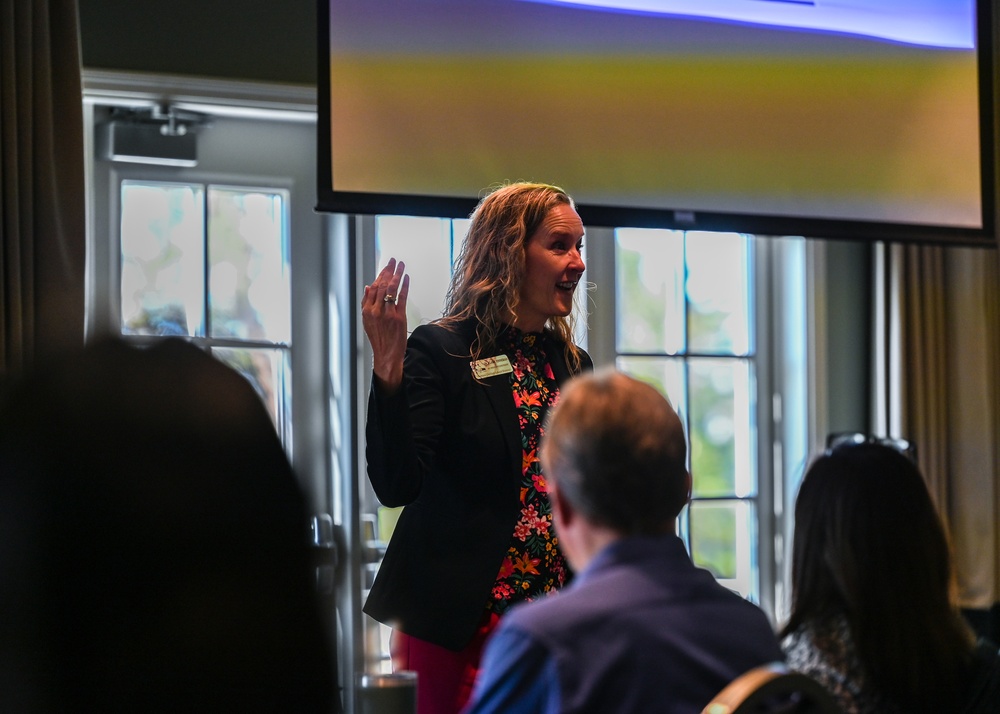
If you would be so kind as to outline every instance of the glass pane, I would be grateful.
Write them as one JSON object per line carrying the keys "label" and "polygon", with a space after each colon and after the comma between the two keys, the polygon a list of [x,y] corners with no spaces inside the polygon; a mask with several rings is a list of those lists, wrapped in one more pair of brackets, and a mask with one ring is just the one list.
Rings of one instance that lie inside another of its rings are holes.
{"label": "glass pane", "polygon": [[204,209],[202,188],[196,185],[123,181],[121,188],[121,323],[124,334],[199,336],[203,334],[204,282]]}
{"label": "glass pane", "polygon": [[745,355],[749,352],[750,293],[748,275],[749,237],[733,233],[688,232],[686,236],[687,281],[689,344],[690,352]]}
{"label": "glass pane", "polygon": [[753,547],[756,537],[754,508],[750,501],[695,501],[691,503],[687,513],[691,555],[696,564],[712,572],[721,584],[752,599],[756,596],[756,561],[753,555]]}
{"label": "glass pane", "polygon": [[697,497],[726,496],[747,496],[754,494],[754,454],[752,448],[752,429],[751,390],[748,361],[738,359],[693,359],[689,359],[690,441],[693,487],[693,495]]}
{"label": "glass pane", "polygon": [[652,385],[665,395],[679,415],[683,424],[687,423],[687,395],[684,360],[679,358],[625,357],[619,356],[616,361],[616,365],[619,370],[636,378]]}
{"label": "glass pane", "polygon": [[410,330],[441,315],[451,274],[452,238],[450,220],[437,218],[396,216],[378,216],[376,228],[376,274],[393,257],[404,262],[410,278],[407,306],[407,323]]}
{"label": "glass pane", "polygon": [[290,287],[285,235],[285,196],[279,192],[246,191],[214,188],[209,188],[209,297],[211,320],[211,336],[288,343],[290,339]]}
{"label": "glass pane", "polygon": [[279,434],[286,445],[290,445],[291,407],[289,403],[290,391],[290,369],[287,352],[283,349],[257,348],[212,348],[213,355],[239,372],[248,380],[263,401]]}
{"label": "glass pane", "polygon": [[617,344],[619,351],[648,352],[678,354],[684,350],[684,311],[683,292],[684,258],[683,233],[677,231],[642,229],[616,229],[616,278]]}

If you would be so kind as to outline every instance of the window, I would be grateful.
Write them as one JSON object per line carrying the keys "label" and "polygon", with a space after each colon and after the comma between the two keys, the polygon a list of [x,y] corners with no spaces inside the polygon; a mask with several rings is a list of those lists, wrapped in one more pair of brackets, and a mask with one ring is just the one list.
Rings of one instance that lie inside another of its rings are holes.
{"label": "window", "polygon": [[693,485],[691,505],[683,512],[679,528],[695,563],[711,571],[725,586],[759,602],[756,537],[757,505],[755,352],[753,348],[752,259],[753,237],[736,234],[637,229],[615,230],[616,363],[620,369],[655,385],[675,406],[686,428]]}
{"label": "window", "polygon": [[246,377],[265,403],[280,435],[289,443],[291,425],[290,402],[290,288],[287,243],[287,191],[207,184],[125,179],[120,184],[120,325],[123,336],[182,336],[203,346]]}
{"label": "window", "polygon": [[443,308],[454,262],[457,257],[468,228],[468,221],[400,216],[376,216],[376,264],[379,271],[391,256],[405,263],[408,272],[411,276],[407,305],[407,317],[409,329],[439,317]]}

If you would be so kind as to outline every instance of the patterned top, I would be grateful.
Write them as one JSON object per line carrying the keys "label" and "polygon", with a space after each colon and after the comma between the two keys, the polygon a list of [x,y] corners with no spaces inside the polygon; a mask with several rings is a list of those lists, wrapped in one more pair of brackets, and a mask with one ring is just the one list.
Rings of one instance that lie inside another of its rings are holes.
{"label": "patterned top", "polygon": [[794,670],[802,672],[814,678],[834,695],[845,714],[895,714],[901,710],[875,691],[865,676],[855,650],[846,618],[840,617],[821,624],[812,624],[802,627],[786,637],[782,643],[788,666]]}
{"label": "patterned top", "polygon": [[508,550],[496,579],[487,608],[497,614],[503,614],[513,603],[534,599],[557,589],[566,583],[568,576],[567,566],[552,528],[552,517],[548,491],[538,455],[538,448],[543,432],[543,421],[549,407],[557,403],[559,391],[539,334],[523,332],[509,327],[501,339],[512,366],[510,381],[520,427],[522,447],[522,473],[520,493],[521,510]]}

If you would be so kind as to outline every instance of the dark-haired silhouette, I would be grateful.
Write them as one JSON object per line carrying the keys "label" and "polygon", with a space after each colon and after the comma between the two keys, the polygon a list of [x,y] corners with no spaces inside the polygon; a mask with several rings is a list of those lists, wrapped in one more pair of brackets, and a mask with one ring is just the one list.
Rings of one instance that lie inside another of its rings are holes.
{"label": "dark-haired silhouette", "polygon": [[0,426],[0,705],[4,712],[329,712],[337,710],[333,651],[325,634],[314,584],[306,528],[307,504],[263,405],[243,378],[195,346],[170,338],[144,350],[113,340],[102,341],[18,383],[4,400]]}
{"label": "dark-haired silhouette", "polygon": [[788,665],[817,679],[834,693],[847,714],[874,713],[1000,712],[1000,660],[995,643],[977,646],[954,601],[954,581],[947,536],[919,470],[904,442],[855,438],[832,448],[811,463],[797,495],[792,568],[792,605],[789,620],[782,632]]}

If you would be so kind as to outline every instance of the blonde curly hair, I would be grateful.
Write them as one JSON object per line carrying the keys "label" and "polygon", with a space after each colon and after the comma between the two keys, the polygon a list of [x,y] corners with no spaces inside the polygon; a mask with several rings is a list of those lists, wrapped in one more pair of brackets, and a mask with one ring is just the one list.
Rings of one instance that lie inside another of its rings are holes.
{"label": "blonde curly hair", "polygon": [[[572,198],[560,187],[541,183],[515,182],[502,185],[484,197],[470,216],[471,224],[461,252],[456,262],[448,292],[443,317],[435,322],[448,328],[469,320],[476,322],[476,337],[471,346],[471,359],[478,359],[516,315],[517,303],[526,268],[526,243],[538,229],[550,211],[561,204],[575,208]],[[580,364],[580,351],[573,341],[575,318],[571,315],[550,317],[544,328],[564,344],[566,360],[572,371],[578,371]]]}

